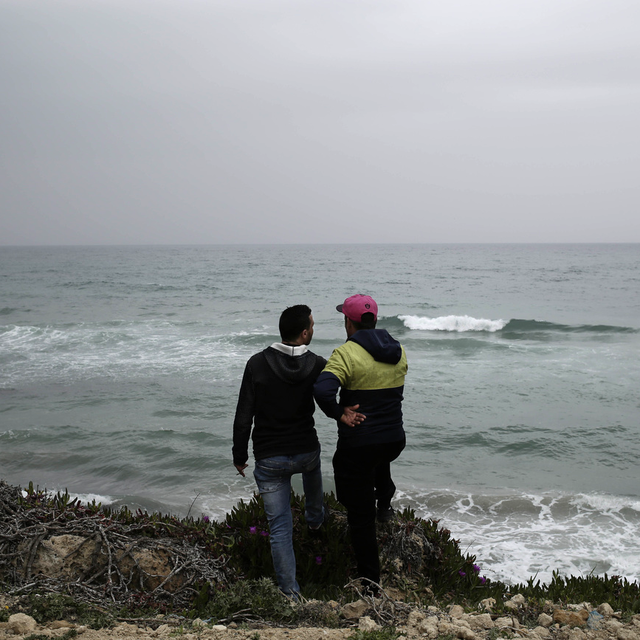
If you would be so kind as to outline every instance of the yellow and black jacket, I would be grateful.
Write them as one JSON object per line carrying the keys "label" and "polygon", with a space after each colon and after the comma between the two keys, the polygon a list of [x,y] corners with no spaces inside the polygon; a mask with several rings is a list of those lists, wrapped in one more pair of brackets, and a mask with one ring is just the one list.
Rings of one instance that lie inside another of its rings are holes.
{"label": "yellow and black jacket", "polygon": [[[397,441],[404,438],[402,407],[404,380],[408,369],[406,355],[402,346],[384,329],[359,330],[341,346],[334,350],[325,367],[314,385],[314,396],[318,405],[325,414],[337,420],[339,437],[338,448]],[[366,416],[365,420],[357,427],[348,427],[340,422],[343,406],[360,405],[358,411]],[[340,388],[340,400],[335,399]]]}

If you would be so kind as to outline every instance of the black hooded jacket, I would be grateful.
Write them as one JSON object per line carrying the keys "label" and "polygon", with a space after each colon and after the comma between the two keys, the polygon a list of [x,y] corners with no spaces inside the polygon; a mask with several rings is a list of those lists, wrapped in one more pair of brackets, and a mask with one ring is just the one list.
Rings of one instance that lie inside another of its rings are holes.
{"label": "black hooded jacket", "polygon": [[248,443],[253,423],[253,452],[256,460],[281,455],[293,455],[313,451],[319,446],[313,415],[315,408],[313,397],[313,384],[326,363],[325,359],[307,350],[300,355],[290,355],[272,347],[268,348],[250,358],[246,366],[240,391],[233,428],[233,460],[235,465],[244,465],[248,459]]}

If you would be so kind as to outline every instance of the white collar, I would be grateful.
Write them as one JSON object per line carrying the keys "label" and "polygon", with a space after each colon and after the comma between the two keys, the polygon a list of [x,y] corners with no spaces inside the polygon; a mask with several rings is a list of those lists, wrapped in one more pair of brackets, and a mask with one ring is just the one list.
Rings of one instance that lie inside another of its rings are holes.
{"label": "white collar", "polygon": [[281,352],[291,356],[300,356],[307,352],[307,345],[302,345],[292,346],[277,342],[272,344],[271,347]]}

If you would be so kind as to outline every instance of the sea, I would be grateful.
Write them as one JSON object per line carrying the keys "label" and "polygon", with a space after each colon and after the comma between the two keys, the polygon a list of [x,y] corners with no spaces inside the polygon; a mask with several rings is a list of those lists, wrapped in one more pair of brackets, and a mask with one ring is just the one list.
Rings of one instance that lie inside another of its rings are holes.
{"label": "sea", "polygon": [[[409,364],[404,403],[407,448],[391,468],[397,488],[395,508],[411,507],[420,517],[437,519],[479,563],[483,576],[512,583],[551,579],[554,571],[564,576],[615,575],[640,581],[640,244],[339,244],[333,245],[281,245],[0,247],[0,479],[22,487],[33,486],[112,506],[218,519],[256,490],[251,473],[242,479],[231,464],[232,424],[246,359],[277,340],[280,311],[293,304],[309,304],[316,322],[312,350],[327,358],[345,339],[343,320],[335,307],[354,292],[372,295],[379,304],[379,325],[404,344]],[[335,423],[316,410],[326,492],[334,489],[331,461],[337,438]]]}

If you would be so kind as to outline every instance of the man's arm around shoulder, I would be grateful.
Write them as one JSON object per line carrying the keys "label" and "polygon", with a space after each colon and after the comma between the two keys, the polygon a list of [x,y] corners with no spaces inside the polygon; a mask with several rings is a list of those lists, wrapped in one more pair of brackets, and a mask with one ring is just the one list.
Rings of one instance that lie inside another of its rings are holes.
{"label": "man's arm around shoulder", "polygon": [[355,405],[347,407],[343,407],[338,404],[336,397],[341,384],[337,376],[333,373],[325,369],[319,376],[314,386],[314,396],[317,403],[321,410],[329,417],[341,422],[346,425],[352,427],[358,425],[364,420],[366,416],[356,411],[360,405]]}

